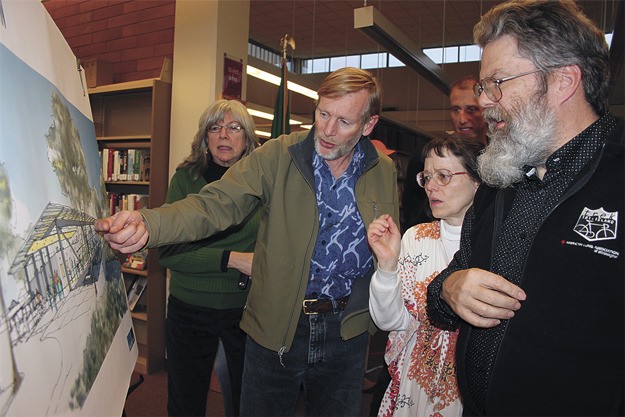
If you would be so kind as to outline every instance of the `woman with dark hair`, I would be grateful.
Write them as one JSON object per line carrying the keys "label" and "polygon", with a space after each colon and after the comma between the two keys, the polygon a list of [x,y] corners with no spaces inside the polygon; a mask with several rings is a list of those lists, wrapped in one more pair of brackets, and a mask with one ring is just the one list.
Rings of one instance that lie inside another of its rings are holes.
{"label": "woman with dark hair", "polygon": [[380,405],[379,416],[462,416],[462,406],[455,375],[455,349],[457,333],[439,329],[431,325],[426,314],[426,302],[427,286],[434,277],[446,267],[459,247],[460,233],[464,216],[473,201],[474,195],[481,182],[476,169],[477,157],[485,145],[475,140],[454,134],[430,140],[424,147],[424,170],[416,175],[416,182],[425,189],[432,214],[438,220],[413,226],[402,237],[399,228],[389,215],[380,216],[370,224],[367,237],[378,263],[370,285],[370,309],[372,317],[379,328],[390,332],[385,355],[392,380]]}
{"label": "woman with dark hair", "polygon": [[[254,249],[259,222],[258,213],[253,213],[241,224],[212,237],[194,242],[163,247],[159,249],[160,263],[171,270],[166,336],[168,375],[168,415],[173,416],[204,416],[211,375],[220,338],[223,345],[229,372],[230,392],[224,392],[224,409],[238,416],[246,336],[239,324],[248,293],[247,283],[250,276]],[[207,108],[200,118],[198,130],[193,141],[191,154],[180,164],[171,180],[166,202],[171,203],[198,192],[207,184],[220,179],[232,165],[252,152],[258,145],[254,124],[244,105],[234,100],[218,100]]]}

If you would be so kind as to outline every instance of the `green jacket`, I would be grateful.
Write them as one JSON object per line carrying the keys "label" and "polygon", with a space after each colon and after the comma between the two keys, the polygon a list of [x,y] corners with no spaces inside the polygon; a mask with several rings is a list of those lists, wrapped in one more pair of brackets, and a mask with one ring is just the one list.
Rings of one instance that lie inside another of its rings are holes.
{"label": "green jacket", "polygon": [[[318,229],[318,218],[312,162],[314,147],[313,132],[298,132],[269,141],[231,167],[221,179],[205,186],[199,194],[190,196],[174,204],[151,210],[141,210],[150,232],[148,247],[202,239],[240,222],[255,208],[260,205],[261,219],[253,264],[252,285],[241,323],[241,328],[260,345],[280,353],[289,350],[294,337],[309,278],[309,269]],[[399,214],[395,167],[391,159],[376,150],[368,138],[363,138],[365,172],[358,180],[356,186],[356,201],[365,226],[380,214],[389,214],[398,220]],[[355,281],[341,326],[341,338],[348,339],[375,329],[368,310],[370,272],[366,276]]]}
{"label": "green jacket", "polygon": [[[241,275],[238,270],[230,268],[225,272],[221,270],[222,257],[225,250],[241,252],[253,252],[259,225],[260,216],[258,210],[242,224],[231,227],[226,231],[198,241],[159,247],[159,263],[170,270],[170,293],[180,300],[191,305],[220,309],[241,308],[245,305],[249,288],[243,291],[237,286]],[[207,183],[203,176],[194,179],[188,169],[178,167],[169,185],[166,203],[172,203],[182,199],[188,195],[198,193]]]}

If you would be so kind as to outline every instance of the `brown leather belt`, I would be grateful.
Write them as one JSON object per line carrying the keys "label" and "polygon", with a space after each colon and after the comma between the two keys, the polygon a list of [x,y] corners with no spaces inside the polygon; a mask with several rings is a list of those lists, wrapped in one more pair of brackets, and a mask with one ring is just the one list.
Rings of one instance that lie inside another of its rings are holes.
{"label": "brown leather belt", "polygon": [[334,311],[334,302],[338,310],[344,310],[348,300],[350,296],[346,296],[335,300],[325,299],[305,299],[303,302],[303,310],[304,314],[320,314],[332,312]]}

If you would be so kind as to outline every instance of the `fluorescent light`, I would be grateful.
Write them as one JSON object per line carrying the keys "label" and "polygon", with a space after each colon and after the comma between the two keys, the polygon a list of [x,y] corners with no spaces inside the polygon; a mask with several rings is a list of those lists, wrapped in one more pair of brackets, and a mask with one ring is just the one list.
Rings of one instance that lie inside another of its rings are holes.
{"label": "fluorescent light", "polygon": [[247,74],[265,81],[275,85],[280,85],[281,78],[267,72],[261,70],[250,65],[247,65]]}
{"label": "fluorescent light", "polygon": [[[247,74],[254,77],[265,81],[275,85],[280,85],[281,78],[265,71],[259,69],[250,65],[247,65]],[[300,85],[291,81],[287,80],[287,84],[288,90],[293,91],[316,100],[318,99],[317,93],[313,90]]]}
{"label": "fluorescent light", "polygon": [[248,113],[252,116],[261,118],[269,120],[273,120],[274,116],[274,115],[269,113],[249,108],[248,109]]}
{"label": "fluorescent light", "polygon": [[292,91],[316,100],[318,99],[318,95],[317,92],[305,87],[291,81],[287,80],[288,89]]}
{"label": "fluorescent light", "polygon": [[256,135],[259,136],[265,137],[269,137],[272,135],[268,132],[257,130],[255,130]]}
{"label": "fluorescent light", "polygon": [[312,129],[313,125],[311,124],[304,124],[300,125],[300,128],[307,129],[309,130]]}
{"label": "fluorescent light", "polygon": [[[248,107],[247,109],[249,114],[252,116],[269,120],[273,120],[274,119],[274,115],[273,114],[254,109]],[[290,125],[300,125],[304,122],[292,116],[290,118]]]}

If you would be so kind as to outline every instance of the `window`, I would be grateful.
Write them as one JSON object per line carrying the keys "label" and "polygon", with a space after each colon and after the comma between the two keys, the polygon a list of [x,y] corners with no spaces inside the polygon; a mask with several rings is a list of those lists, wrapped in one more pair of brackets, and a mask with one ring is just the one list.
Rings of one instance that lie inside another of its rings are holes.
{"label": "window", "polygon": [[401,67],[406,65],[394,56],[390,54],[389,55],[389,59],[388,66],[391,67]]}
{"label": "window", "polygon": [[384,52],[385,53],[380,53],[366,54],[361,56],[361,69],[370,69],[383,68],[387,66],[387,58],[388,54]]}
{"label": "window", "polygon": [[465,46],[460,46],[459,49],[460,54],[459,57],[459,62],[472,62],[481,60],[481,49],[476,45],[469,45]]}
{"label": "window", "polygon": [[[356,55],[329,57],[323,57],[312,59],[296,59],[296,64],[290,61],[286,64],[291,70],[298,69],[300,74],[308,74],[329,72],[344,67],[353,67],[365,69],[370,69],[406,66],[402,62],[392,55],[385,52]],[[476,45],[457,45],[453,46],[423,49],[424,54],[437,64],[481,61],[481,48]],[[281,66],[281,55],[262,46],[249,42],[248,47],[248,54],[277,66]],[[611,45],[613,34],[609,33],[605,35],[607,44]]]}

